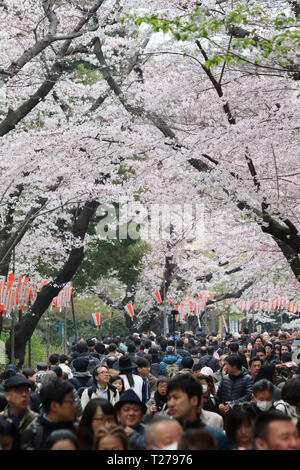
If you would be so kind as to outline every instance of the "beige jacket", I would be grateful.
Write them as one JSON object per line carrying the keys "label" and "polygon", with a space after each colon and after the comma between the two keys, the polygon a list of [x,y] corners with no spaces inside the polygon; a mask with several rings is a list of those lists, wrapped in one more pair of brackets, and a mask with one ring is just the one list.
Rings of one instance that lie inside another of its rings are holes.
{"label": "beige jacket", "polygon": [[[28,429],[37,419],[39,415],[31,410],[28,406],[25,410],[25,413],[19,424],[18,429],[19,432],[21,433]],[[9,411],[9,405],[7,405],[3,412],[0,413],[0,415],[5,417],[10,423],[13,423],[13,421],[9,416],[8,409]]]}

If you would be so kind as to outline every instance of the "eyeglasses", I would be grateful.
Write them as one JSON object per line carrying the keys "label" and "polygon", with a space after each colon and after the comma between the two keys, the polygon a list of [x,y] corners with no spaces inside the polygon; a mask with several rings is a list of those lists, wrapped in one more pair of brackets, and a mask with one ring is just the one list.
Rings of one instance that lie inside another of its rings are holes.
{"label": "eyeglasses", "polygon": [[64,400],[63,403],[66,403],[74,405],[76,404],[76,400],[74,399],[72,400]]}

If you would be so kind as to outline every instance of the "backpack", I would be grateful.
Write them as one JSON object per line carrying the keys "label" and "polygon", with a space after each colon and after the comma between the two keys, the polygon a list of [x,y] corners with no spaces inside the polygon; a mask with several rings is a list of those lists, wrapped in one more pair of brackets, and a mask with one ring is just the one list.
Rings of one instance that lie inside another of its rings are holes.
{"label": "backpack", "polygon": [[170,364],[166,364],[166,375],[168,378],[172,378],[174,374],[175,375],[179,370],[179,367],[176,360],[174,363]]}

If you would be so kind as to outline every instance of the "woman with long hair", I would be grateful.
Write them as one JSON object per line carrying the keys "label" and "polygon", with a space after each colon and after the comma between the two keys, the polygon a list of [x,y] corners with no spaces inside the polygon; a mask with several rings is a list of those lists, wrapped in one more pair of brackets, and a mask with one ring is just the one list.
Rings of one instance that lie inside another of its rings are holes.
{"label": "woman with long hair", "polygon": [[143,387],[144,383],[143,378],[136,374],[137,364],[133,363],[131,359],[127,356],[123,356],[112,366],[116,369],[119,370],[119,374],[122,379],[124,383],[124,391],[131,389],[134,391],[141,401],[143,401]]}
{"label": "woman with long hair", "polygon": [[84,410],[78,427],[76,432],[79,443],[80,450],[91,450],[93,446],[94,439],[97,431],[113,424],[117,424],[117,420],[116,413],[113,406],[107,400],[103,399],[96,398],[90,400],[86,406]]}

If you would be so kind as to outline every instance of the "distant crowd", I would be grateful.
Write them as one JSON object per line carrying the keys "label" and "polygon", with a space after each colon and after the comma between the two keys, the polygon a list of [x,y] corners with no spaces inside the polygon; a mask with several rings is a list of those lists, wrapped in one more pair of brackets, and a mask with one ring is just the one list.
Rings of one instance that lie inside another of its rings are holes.
{"label": "distant crowd", "polygon": [[300,450],[300,331],[289,332],[280,330],[250,334],[245,327],[241,333],[220,335],[214,332],[207,335],[200,330],[166,337],[143,333],[134,333],[129,336],[80,338],[70,347],[67,355],[51,354],[47,362],[38,362],[35,368],[19,368],[14,364],[7,364],[0,375],[0,450],[178,450]]}

